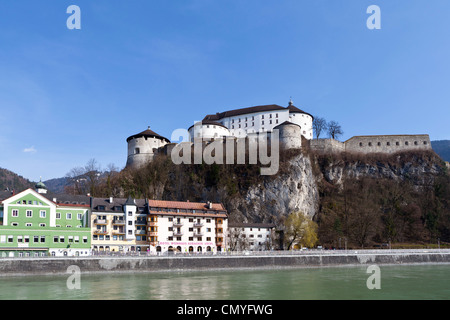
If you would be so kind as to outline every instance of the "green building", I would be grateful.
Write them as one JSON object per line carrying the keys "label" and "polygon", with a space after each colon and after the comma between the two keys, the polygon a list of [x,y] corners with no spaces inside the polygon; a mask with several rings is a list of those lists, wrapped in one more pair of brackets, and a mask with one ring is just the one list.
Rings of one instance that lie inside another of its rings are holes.
{"label": "green building", "polygon": [[91,230],[89,226],[90,216],[90,198],[62,195],[60,199],[53,195],[48,194],[44,184],[40,181],[36,186],[36,190],[28,189],[16,194],[9,191],[0,192],[0,218],[2,218],[2,225],[0,225],[0,257],[29,256],[86,256],[91,254]]}

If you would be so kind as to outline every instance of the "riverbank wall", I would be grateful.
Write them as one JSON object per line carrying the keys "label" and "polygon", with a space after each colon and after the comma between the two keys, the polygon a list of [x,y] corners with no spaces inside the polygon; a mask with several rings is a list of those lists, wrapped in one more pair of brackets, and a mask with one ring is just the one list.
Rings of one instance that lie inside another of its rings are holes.
{"label": "riverbank wall", "polygon": [[157,257],[153,256],[129,257],[90,257],[56,258],[52,257],[40,258],[0,258],[0,276],[59,274],[66,274],[75,269],[82,273],[121,272],[148,272],[222,270],[245,269],[273,269],[288,268],[345,266],[368,265],[440,263],[450,263],[450,249],[437,252],[395,252],[395,250],[388,250],[391,252],[361,253],[336,253],[330,254],[324,253],[302,254],[280,254],[274,255],[268,254],[233,256],[187,256]]}

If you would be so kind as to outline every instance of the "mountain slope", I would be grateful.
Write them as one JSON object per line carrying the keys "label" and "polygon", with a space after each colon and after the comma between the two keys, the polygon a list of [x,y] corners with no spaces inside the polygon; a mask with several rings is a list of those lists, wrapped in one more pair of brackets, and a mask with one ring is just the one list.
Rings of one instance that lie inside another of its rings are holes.
{"label": "mountain slope", "polygon": [[0,168],[0,190],[6,190],[4,189],[14,190],[17,192],[19,192],[28,188],[33,188],[35,184],[27,179],[9,170],[2,168]]}
{"label": "mountain slope", "polygon": [[437,140],[435,141],[431,141],[431,144],[434,151],[444,160],[450,162],[450,140]]}

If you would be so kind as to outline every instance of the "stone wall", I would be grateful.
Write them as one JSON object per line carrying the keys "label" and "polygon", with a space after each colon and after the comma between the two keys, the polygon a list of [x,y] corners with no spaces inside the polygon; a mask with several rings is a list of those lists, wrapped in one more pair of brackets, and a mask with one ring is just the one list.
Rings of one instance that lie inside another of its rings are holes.
{"label": "stone wall", "polygon": [[284,255],[230,256],[166,257],[129,257],[53,258],[28,258],[0,259],[0,275],[4,276],[13,275],[60,274],[67,274],[68,267],[75,265],[80,268],[81,273],[113,272],[156,272],[184,270],[196,270],[235,269],[299,267],[317,267],[354,265],[427,263],[450,263],[450,253],[447,249],[440,252],[407,253],[401,252],[390,252],[386,250],[386,253],[379,252],[367,253],[336,253],[291,254],[287,251]]}
{"label": "stone wall", "polygon": [[338,152],[369,153],[392,153],[404,151],[425,150],[431,150],[431,143],[428,135],[375,135],[371,136],[355,136],[344,142],[342,142],[332,139],[319,139],[311,140],[310,145],[311,149],[321,152],[329,153],[334,152]]}
{"label": "stone wall", "polygon": [[431,150],[431,143],[428,135],[382,135],[378,136],[355,136],[344,142],[346,151],[349,152],[374,153],[393,153],[401,151],[426,150]]}
{"label": "stone wall", "polygon": [[332,139],[315,139],[310,141],[310,148],[317,151],[326,153],[337,152],[341,152],[345,151],[345,144],[342,142]]}

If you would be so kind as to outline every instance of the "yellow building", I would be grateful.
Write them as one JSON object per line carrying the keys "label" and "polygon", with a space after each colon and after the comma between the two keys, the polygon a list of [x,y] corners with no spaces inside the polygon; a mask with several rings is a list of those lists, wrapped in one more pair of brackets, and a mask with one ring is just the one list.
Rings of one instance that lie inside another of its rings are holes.
{"label": "yellow building", "polygon": [[146,231],[147,222],[146,203],[144,199],[120,198],[92,198],[91,231],[92,229],[92,248],[94,253],[107,251],[124,253],[131,252],[144,252],[148,250],[149,246]]}

